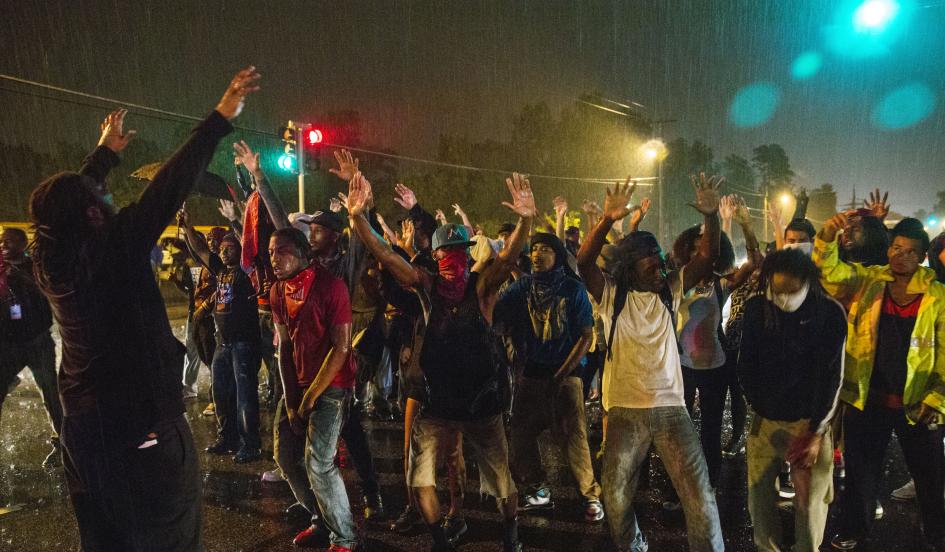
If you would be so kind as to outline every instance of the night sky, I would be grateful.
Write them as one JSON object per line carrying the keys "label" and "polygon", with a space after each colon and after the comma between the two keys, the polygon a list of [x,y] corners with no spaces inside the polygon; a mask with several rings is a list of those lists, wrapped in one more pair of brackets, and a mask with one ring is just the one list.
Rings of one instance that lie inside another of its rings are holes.
{"label": "night sky", "polygon": [[[253,98],[238,124],[273,131],[286,119],[312,119],[327,111],[355,109],[365,122],[365,142],[391,147],[402,154],[432,158],[439,134],[508,138],[511,118],[524,104],[545,101],[557,108],[588,92],[647,105],[657,117],[679,119],[666,128],[666,138],[702,139],[712,146],[718,160],[733,152],[750,158],[751,148],[762,143],[782,143],[802,186],[833,182],[843,203],[856,185],[858,195],[875,186],[892,189],[893,209],[906,213],[931,206],[945,170],[945,1],[916,0],[911,17],[901,20],[887,51],[872,57],[846,56],[827,45],[828,29],[846,1],[727,1],[693,0],[586,2],[484,2],[462,1],[414,2],[252,2],[248,1],[124,2],[113,0],[34,1],[10,0],[0,3],[0,73],[198,116],[211,108],[235,70],[252,62],[264,76],[263,91]],[[2,90],[11,86],[0,81],[0,124],[5,142],[25,142],[42,151],[65,134],[83,145],[92,145],[103,110],[36,99]],[[871,115],[885,94],[907,84],[917,84],[935,94],[932,111],[917,124],[898,130],[880,128]],[[731,103],[739,89],[761,80],[773,84],[781,96],[771,119],[755,128],[738,128],[728,116]],[[823,54],[823,68],[807,81],[792,80],[791,63],[806,50]],[[130,126],[155,137],[167,132],[172,123],[132,116]]]}

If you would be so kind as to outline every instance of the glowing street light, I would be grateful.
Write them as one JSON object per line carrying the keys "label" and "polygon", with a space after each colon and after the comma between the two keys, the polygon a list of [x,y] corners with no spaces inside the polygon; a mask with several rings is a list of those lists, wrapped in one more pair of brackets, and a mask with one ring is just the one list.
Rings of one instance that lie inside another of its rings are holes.
{"label": "glowing street light", "polygon": [[885,30],[886,28],[898,14],[900,10],[900,5],[898,1],[894,0],[867,0],[857,7],[853,14],[853,22],[855,30],[860,33],[876,34]]}
{"label": "glowing street light", "polygon": [[786,207],[791,203],[792,199],[791,195],[787,193],[782,193],[779,199],[782,206]]}
{"label": "glowing street light", "polygon": [[650,160],[661,160],[666,157],[667,150],[665,144],[661,141],[657,139],[651,139],[642,146],[642,151],[645,157]]}

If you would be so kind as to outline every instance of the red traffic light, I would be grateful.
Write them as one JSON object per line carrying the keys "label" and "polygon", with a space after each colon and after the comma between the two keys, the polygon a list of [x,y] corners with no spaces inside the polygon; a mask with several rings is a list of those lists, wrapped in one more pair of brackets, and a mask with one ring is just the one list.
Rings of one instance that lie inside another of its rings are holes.
{"label": "red traffic light", "polygon": [[310,129],[306,131],[306,135],[307,141],[309,145],[317,145],[323,142],[323,134],[321,130],[315,129]]}

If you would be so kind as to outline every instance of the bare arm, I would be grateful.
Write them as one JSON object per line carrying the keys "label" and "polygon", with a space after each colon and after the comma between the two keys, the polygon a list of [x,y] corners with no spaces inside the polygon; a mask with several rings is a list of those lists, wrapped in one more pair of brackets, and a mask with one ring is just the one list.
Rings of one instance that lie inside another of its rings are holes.
{"label": "bare arm", "polygon": [[685,266],[683,284],[683,291],[686,292],[712,273],[714,264],[718,257],[720,249],[721,228],[718,213],[720,200],[719,189],[725,178],[714,176],[707,179],[704,173],[700,173],[699,179],[692,175],[692,180],[696,195],[696,201],[691,205],[704,215],[704,231],[698,243],[696,252]]}
{"label": "bare arm", "polygon": [[315,378],[303,395],[299,409],[299,415],[304,419],[312,412],[319,397],[330,385],[334,379],[348,361],[351,352],[352,324],[345,324],[332,326],[329,331],[332,347],[323,365],[320,369]]}
{"label": "bare arm", "polygon": [[558,381],[572,374],[577,367],[581,360],[588,353],[593,337],[593,327],[588,327],[583,329],[582,335],[575,344],[562,366],[554,375],[554,379]]}
{"label": "bare arm", "polygon": [[179,211],[178,218],[180,226],[184,231],[184,238],[189,248],[200,263],[209,268],[211,253],[207,245],[206,241],[202,239],[195,229],[191,226],[185,206]]}
{"label": "bare arm", "polygon": [[752,228],[750,216],[746,203],[741,197],[734,196],[734,205],[733,218],[740,226],[746,243],[747,261],[732,276],[729,280],[729,287],[733,289],[745,283],[754,271],[760,264],[763,259],[759,251],[759,244]]}
{"label": "bare arm", "polygon": [[555,235],[561,240],[565,240],[565,221],[568,208],[567,200],[563,196],[558,196],[553,199],[553,205],[556,216],[556,222]]}
{"label": "bare arm", "polygon": [[351,227],[363,243],[368,251],[404,287],[417,287],[420,283],[420,278],[415,268],[389,247],[372,229],[366,217],[371,198],[371,189],[370,182],[358,171],[349,183],[348,202],[347,208]]}
{"label": "bare arm", "polygon": [[286,209],[272,188],[259,164],[259,154],[252,151],[245,141],[233,144],[234,152],[241,160],[243,165],[251,174],[256,184],[256,188],[268,211],[271,219],[276,229],[288,228],[290,225]]}
{"label": "bare arm", "polygon": [[616,184],[613,190],[607,189],[605,199],[603,214],[599,223],[592,227],[588,235],[583,242],[577,254],[577,262],[580,274],[589,292],[597,304],[601,301],[604,288],[604,279],[603,274],[596,262],[605,243],[607,235],[616,221],[622,219],[630,214],[629,204],[636,187],[628,176],[624,184]]}
{"label": "bare arm", "polygon": [[512,198],[512,203],[505,202],[501,203],[520,216],[518,223],[516,227],[505,246],[498,254],[496,260],[483,271],[478,283],[478,291],[481,297],[495,294],[504,281],[508,278],[530,234],[533,220],[537,213],[534,197],[529,181],[524,176],[514,172],[512,178],[505,179]]}
{"label": "bare arm", "polygon": [[454,212],[460,217],[470,236],[475,235],[475,229],[472,224],[467,214],[461,207],[459,204],[453,204]]}

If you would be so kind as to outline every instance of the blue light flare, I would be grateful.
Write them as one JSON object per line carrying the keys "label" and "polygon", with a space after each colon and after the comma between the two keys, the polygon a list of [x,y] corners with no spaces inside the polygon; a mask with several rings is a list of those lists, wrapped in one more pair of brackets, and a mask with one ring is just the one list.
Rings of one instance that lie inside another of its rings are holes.
{"label": "blue light flare", "polygon": [[775,84],[768,82],[758,82],[746,86],[738,91],[730,106],[729,113],[729,119],[736,127],[747,128],[757,127],[769,121],[774,114],[780,101],[780,92]]}
{"label": "blue light flare", "polygon": [[793,63],[791,71],[793,79],[797,81],[807,80],[817,74],[822,67],[823,61],[821,54],[815,51],[807,51],[798,56]]}
{"label": "blue light flare", "polygon": [[936,100],[935,95],[929,87],[921,83],[910,83],[895,89],[885,95],[874,107],[871,117],[873,125],[880,128],[890,130],[902,130],[916,125],[926,118],[934,111]]}

